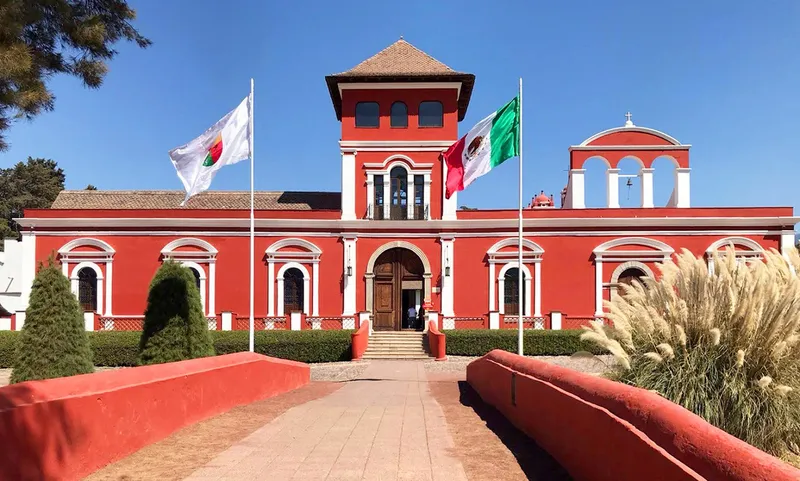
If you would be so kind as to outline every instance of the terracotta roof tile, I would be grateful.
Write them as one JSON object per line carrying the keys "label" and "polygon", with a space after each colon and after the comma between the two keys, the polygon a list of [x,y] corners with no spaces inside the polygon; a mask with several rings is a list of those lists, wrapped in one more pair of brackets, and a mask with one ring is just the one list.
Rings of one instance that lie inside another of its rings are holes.
{"label": "terracotta roof tile", "polygon": [[400,39],[371,57],[363,61],[351,69],[333,76],[407,76],[422,75],[426,76],[437,75],[450,75],[459,73],[404,40]]}
{"label": "terracotta roof tile", "polygon": [[[92,191],[88,190],[72,191],[65,190],[60,192],[50,209],[131,209],[148,210],[171,209],[250,209],[250,191],[208,191],[192,197],[184,208],[179,206],[186,194],[182,191]],[[255,192],[255,209],[262,210],[339,210],[341,203],[340,193],[330,192]]]}

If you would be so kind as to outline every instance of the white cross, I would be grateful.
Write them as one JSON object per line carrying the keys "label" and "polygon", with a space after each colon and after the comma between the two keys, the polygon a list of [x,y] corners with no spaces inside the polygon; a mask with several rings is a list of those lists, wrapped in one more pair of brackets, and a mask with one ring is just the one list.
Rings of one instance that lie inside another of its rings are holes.
{"label": "white cross", "polygon": [[625,113],[626,121],[625,125],[628,126],[632,126],[633,124],[631,118],[632,120],[632,115],[629,111]]}

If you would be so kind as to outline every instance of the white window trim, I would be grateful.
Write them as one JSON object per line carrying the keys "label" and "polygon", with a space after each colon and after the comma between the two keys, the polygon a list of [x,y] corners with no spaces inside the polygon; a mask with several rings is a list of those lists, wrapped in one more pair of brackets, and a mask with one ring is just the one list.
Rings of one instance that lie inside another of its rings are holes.
{"label": "white window trim", "polygon": [[[519,239],[510,237],[499,241],[492,245],[487,252],[489,267],[489,311],[504,313],[504,303],[502,299],[504,292],[504,275],[507,269],[518,266],[519,250],[507,251],[500,251],[506,247],[518,247]],[[525,305],[523,309],[523,316],[531,317],[531,302],[533,302],[533,317],[541,317],[541,263],[544,249],[536,243],[528,239],[523,239],[523,264],[522,269],[525,274]],[[531,279],[530,271],[526,264],[534,264],[533,278]],[[502,265],[499,275],[495,276],[496,265]],[[531,301],[531,280],[533,281],[533,301]]]}
{"label": "white window trim", "polygon": [[[216,261],[217,249],[210,243],[201,239],[188,237],[174,240],[167,244],[161,251],[163,260],[173,260],[186,267],[194,267],[201,274],[201,299],[205,316],[216,316]],[[177,251],[176,249],[189,246],[196,247],[204,251]],[[203,266],[204,264],[208,266],[207,271]]]}
{"label": "white window trim", "polygon": [[[284,275],[287,270],[292,268],[296,268],[302,272],[303,276],[303,312],[305,315],[309,315],[309,291],[310,277],[308,271],[305,266],[297,262],[286,262],[279,270],[277,274],[278,316],[285,316],[284,293]],[[316,296],[316,291],[311,294]]]}
{"label": "white window trim", "polygon": [[[277,308],[278,316],[284,316],[283,295],[283,272],[291,266],[300,268],[304,273],[304,313],[308,315],[319,316],[319,276],[321,249],[311,242],[300,238],[285,238],[274,243],[266,249],[268,286],[267,285],[268,316],[276,316],[276,297],[278,298]],[[306,250],[306,252],[280,252],[284,247],[299,247]],[[276,279],[275,267],[275,263],[284,263],[279,272]],[[309,276],[307,270],[302,264],[312,264],[312,275]],[[308,287],[309,279],[312,285],[310,297]],[[310,314],[308,304],[310,298],[312,303]],[[276,280],[278,285],[277,297],[275,291]]]}
{"label": "white window trim", "polygon": [[[636,262],[642,266],[647,262],[664,262],[670,259],[675,250],[662,241],[643,237],[623,237],[602,243],[593,250],[595,266],[595,316],[604,316],[603,305],[603,262]],[[649,247],[650,249],[613,250],[610,249],[628,245]],[[648,267],[647,272],[653,273]]]}
{"label": "white window trim", "polygon": [[[384,219],[389,219],[391,201],[389,197],[390,191],[390,173],[393,168],[400,167],[406,171],[407,177],[407,207],[407,218],[413,218],[415,194],[414,176],[419,175],[423,176],[423,191],[422,207],[429,206],[430,200],[431,171],[434,164],[426,164],[416,163],[409,157],[402,155],[392,155],[381,163],[366,164],[367,205],[373,205],[373,210],[378,207],[374,205],[375,196],[375,175],[383,175],[383,199]],[[427,216],[424,220],[430,220],[430,208],[428,208]]]}
{"label": "white window trim", "polygon": [[655,279],[655,276],[650,267],[643,263],[638,261],[628,261],[621,264],[613,271],[610,282],[607,287],[610,289],[610,300],[613,301],[617,296],[617,292],[616,288],[619,282],[619,278],[623,272],[624,272],[628,269],[637,269],[643,272],[645,276]]}
{"label": "white window trim", "polygon": [[[713,254],[716,252],[723,255],[726,249],[733,247],[735,257],[737,261],[755,259],[763,259],[764,250],[762,246],[755,241],[745,237],[733,236],[717,240],[707,248],[706,253],[709,274],[713,274],[714,270],[714,263]],[[744,247],[744,249],[739,248]]]}
{"label": "white window trim", "polygon": [[[78,238],[68,242],[58,250],[63,275],[70,278],[72,291],[77,297],[78,293],[77,282],[77,268],[92,267],[98,274],[98,288],[97,311],[106,316],[112,316],[112,302],[113,258],[116,252],[111,245],[104,241],[94,238]],[[101,251],[74,251],[78,248],[87,246],[101,249]],[[105,263],[105,276],[98,266],[98,262]],[[70,271],[69,264],[77,262],[77,266]]]}
{"label": "white window trim", "polygon": [[[90,268],[96,273],[97,279],[97,284],[96,288],[97,292],[97,312],[103,312],[104,303],[104,276],[102,270],[96,263],[89,261],[84,261],[77,264],[72,270],[70,276],[71,290],[78,300],[79,298],[79,272],[85,268]],[[62,270],[64,267],[67,264],[62,264]]]}

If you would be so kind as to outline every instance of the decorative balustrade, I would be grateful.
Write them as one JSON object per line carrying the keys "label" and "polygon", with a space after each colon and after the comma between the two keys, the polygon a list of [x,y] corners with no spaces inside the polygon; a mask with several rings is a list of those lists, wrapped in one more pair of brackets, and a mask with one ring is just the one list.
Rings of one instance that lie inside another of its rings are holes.
{"label": "decorative balustrade", "polygon": [[[96,329],[102,331],[143,331],[144,315],[138,315],[136,316],[100,316],[97,324]],[[209,330],[217,330],[219,323],[217,316],[206,316],[207,326]]]}
{"label": "decorative balustrade", "polygon": [[[286,330],[288,325],[287,316],[270,316],[268,317],[254,317],[254,330]],[[237,316],[234,321],[233,330],[249,330],[249,316]]]}
{"label": "decorative balustrade", "polygon": [[602,320],[606,322],[603,317],[587,316],[570,316],[564,315],[562,322],[562,329],[579,329],[583,326],[588,326],[591,321],[598,320]]}
{"label": "decorative balustrade", "polygon": [[[543,329],[548,328],[549,320],[544,316],[535,317],[531,316],[522,316],[523,329]],[[503,328],[517,328],[519,320],[519,316],[507,315],[503,317]]]}
{"label": "decorative balustrade", "polygon": [[483,329],[488,327],[488,322],[486,318],[481,316],[477,316],[475,317],[443,317],[442,325],[442,329]]}
{"label": "decorative balustrade", "polygon": [[306,328],[316,330],[338,330],[347,329],[345,330],[355,329],[355,317],[346,316],[346,317],[317,317],[306,317],[305,320]]}

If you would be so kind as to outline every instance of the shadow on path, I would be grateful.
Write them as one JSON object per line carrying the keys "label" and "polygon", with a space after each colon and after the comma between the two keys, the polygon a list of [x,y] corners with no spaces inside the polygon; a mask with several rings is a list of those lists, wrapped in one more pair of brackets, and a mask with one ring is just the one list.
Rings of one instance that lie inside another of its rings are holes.
{"label": "shadow on path", "polygon": [[462,405],[472,408],[485,424],[487,428],[493,432],[515,457],[522,471],[529,480],[554,480],[559,481],[572,479],[568,473],[541,447],[514,426],[498,411],[492,406],[485,403],[466,381],[459,381],[460,401]]}

